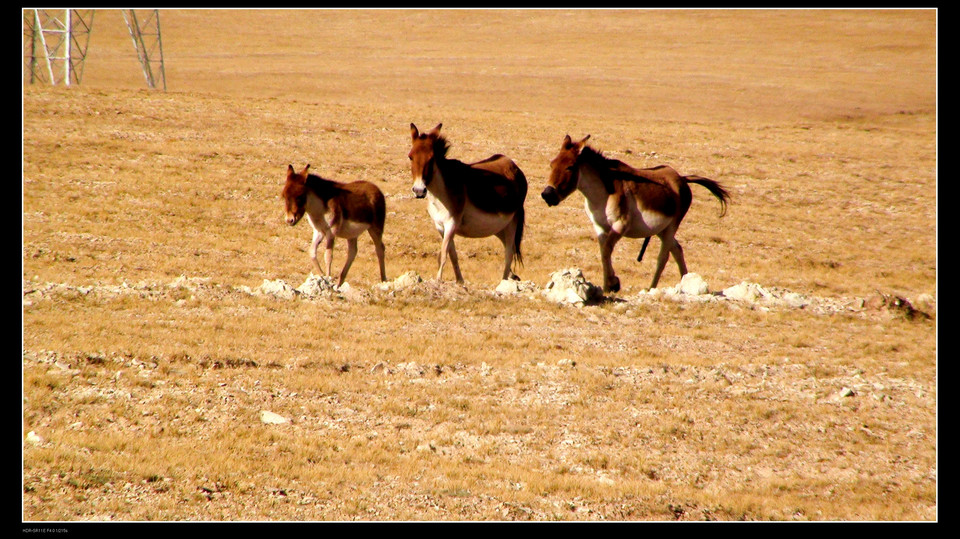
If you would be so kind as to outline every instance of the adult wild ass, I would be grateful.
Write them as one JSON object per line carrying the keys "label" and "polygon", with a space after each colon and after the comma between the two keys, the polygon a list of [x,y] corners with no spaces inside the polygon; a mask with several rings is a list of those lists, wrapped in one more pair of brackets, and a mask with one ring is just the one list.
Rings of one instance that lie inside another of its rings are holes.
{"label": "adult wild ass", "polygon": [[447,157],[449,143],[440,133],[441,123],[427,133],[421,133],[411,122],[412,147],[409,154],[413,179],[413,192],[417,198],[427,198],[427,209],[442,240],[439,256],[438,281],[441,277],[448,258],[451,263],[458,283],[464,282],[458,262],[454,239],[456,235],[472,238],[496,236],[504,245],[504,266],[502,279],[518,278],[511,270],[514,259],[522,265],[521,244],[524,225],[524,202],[527,191],[527,181],[522,171],[511,159],[499,154],[470,165]]}
{"label": "adult wild ass", "polygon": [[[368,232],[373,241],[379,263],[381,281],[386,281],[382,236],[384,228],[386,209],[384,195],[376,185],[367,181],[343,183],[323,178],[317,175],[308,173],[309,164],[298,174],[292,166],[288,165],[286,182],[282,192],[286,211],[286,222],[294,227],[306,213],[313,228],[313,238],[310,246],[309,255],[318,274],[331,276],[332,252],[336,236],[346,239],[348,246],[347,259],[339,276],[337,287],[342,285],[357,254],[357,239],[364,231]],[[317,259],[317,248],[322,238],[325,243],[325,272],[321,268]]]}
{"label": "adult wild ass", "polygon": [[574,143],[568,134],[564,139],[559,154],[551,161],[551,173],[548,183],[541,195],[548,206],[556,206],[578,188],[585,197],[585,209],[594,227],[599,244],[604,277],[604,292],[617,292],[620,288],[620,282],[613,269],[611,258],[614,247],[622,237],[646,238],[637,261],[640,261],[651,236],[656,235],[661,239],[661,248],[650,289],[657,286],[668,257],[672,253],[682,276],[687,273],[682,249],[675,236],[678,228],[692,201],[692,195],[689,184],[694,183],[704,186],[721,202],[721,217],[725,214],[730,195],[717,181],[697,176],[681,176],[673,168],[663,165],[642,169],[636,169],[619,160],[607,158],[585,144],[590,135]]}

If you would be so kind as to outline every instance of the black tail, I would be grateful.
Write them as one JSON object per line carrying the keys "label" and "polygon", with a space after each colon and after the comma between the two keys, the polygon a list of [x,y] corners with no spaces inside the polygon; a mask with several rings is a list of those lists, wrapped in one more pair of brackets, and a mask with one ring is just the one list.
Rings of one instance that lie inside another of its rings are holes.
{"label": "black tail", "polygon": [[515,170],[515,179],[518,189],[519,207],[516,213],[517,224],[515,234],[514,244],[515,252],[515,260],[519,266],[523,266],[521,247],[525,218],[524,204],[528,186],[526,178],[521,169],[513,162],[513,167]]}
{"label": "black tail", "polygon": [[523,235],[525,216],[525,212],[522,204],[516,213],[517,225],[515,233],[515,258],[517,263],[523,267],[523,263],[521,251],[521,243]]}
{"label": "black tail", "polygon": [[698,176],[686,176],[685,179],[689,182],[701,185],[708,189],[721,203],[721,210],[720,217],[724,216],[726,212],[726,208],[728,203],[731,199],[729,192],[714,180]]}

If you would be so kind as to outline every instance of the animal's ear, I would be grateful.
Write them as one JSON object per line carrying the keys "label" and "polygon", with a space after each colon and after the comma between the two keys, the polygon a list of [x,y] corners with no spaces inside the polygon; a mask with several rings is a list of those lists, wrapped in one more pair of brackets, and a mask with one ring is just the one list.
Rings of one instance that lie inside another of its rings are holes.
{"label": "animal's ear", "polygon": [[586,143],[586,141],[591,137],[588,133],[582,140],[577,143],[578,149],[578,150],[582,150]]}
{"label": "animal's ear", "polygon": [[566,149],[572,146],[572,140],[568,133],[564,138],[562,145],[562,148]]}
{"label": "animal's ear", "polygon": [[414,140],[418,138],[419,137],[419,133],[418,129],[415,125],[415,124],[411,123],[410,126],[412,137]]}
{"label": "animal's ear", "polygon": [[310,164],[307,164],[300,173],[300,174],[305,180],[308,173],[308,169],[310,168]]}
{"label": "animal's ear", "polygon": [[439,133],[442,126],[442,123],[438,123],[436,127],[432,129],[428,135],[437,136],[439,136]]}
{"label": "animal's ear", "polygon": [[288,164],[287,176],[289,177],[290,176],[294,174],[295,172],[292,166],[292,164]]}

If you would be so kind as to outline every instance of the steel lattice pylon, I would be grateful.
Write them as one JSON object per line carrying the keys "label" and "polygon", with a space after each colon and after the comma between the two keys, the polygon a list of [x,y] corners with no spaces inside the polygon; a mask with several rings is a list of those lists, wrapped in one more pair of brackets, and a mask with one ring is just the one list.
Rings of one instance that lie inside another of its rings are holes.
{"label": "steel lattice pylon", "polygon": [[[23,39],[25,71],[31,84],[38,82],[52,84],[80,84],[95,10],[85,10],[69,9],[58,10],[36,9],[23,9],[24,33]],[[158,80],[165,92],[166,85],[159,19],[159,10],[148,10],[146,17],[139,18],[133,9],[120,10],[126,23],[149,87],[157,88]]]}
{"label": "steel lattice pylon", "polygon": [[60,10],[24,9],[24,55],[30,82],[45,82],[55,85],[61,83],[67,85],[80,82],[91,28],[93,20],[94,10]]}
{"label": "steel lattice pylon", "polygon": [[[165,71],[163,59],[159,17],[159,11],[155,9],[151,11],[143,21],[139,21],[134,9],[123,9],[122,12],[142,66],[147,85],[151,88],[156,88],[158,74],[162,83],[164,91],[166,91]],[[154,73],[154,67],[158,67],[158,73]]]}

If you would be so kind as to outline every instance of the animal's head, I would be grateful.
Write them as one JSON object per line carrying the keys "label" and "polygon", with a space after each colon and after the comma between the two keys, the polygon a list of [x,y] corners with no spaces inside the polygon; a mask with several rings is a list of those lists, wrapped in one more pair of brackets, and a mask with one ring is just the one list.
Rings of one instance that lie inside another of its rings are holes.
{"label": "animal's head", "polygon": [[445,151],[445,142],[440,135],[441,123],[427,133],[421,133],[413,123],[411,123],[412,146],[408,156],[411,162],[411,167],[413,182],[412,190],[417,198],[422,198],[426,195],[427,187],[432,179],[434,167],[434,162],[437,157],[438,150]]}
{"label": "animal's head", "polygon": [[590,135],[586,135],[580,142],[573,142],[570,136],[566,135],[561,146],[559,153],[550,163],[551,171],[547,185],[540,195],[549,206],[557,205],[573,192],[578,187],[579,176],[578,158]]}
{"label": "animal's head", "polygon": [[297,173],[291,165],[288,165],[286,182],[282,192],[282,196],[285,206],[285,214],[286,222],[291,226],[296,225],[303,216],[306,208],[307,189],[306,182],[310,165],[308,163],[299,174]]}

